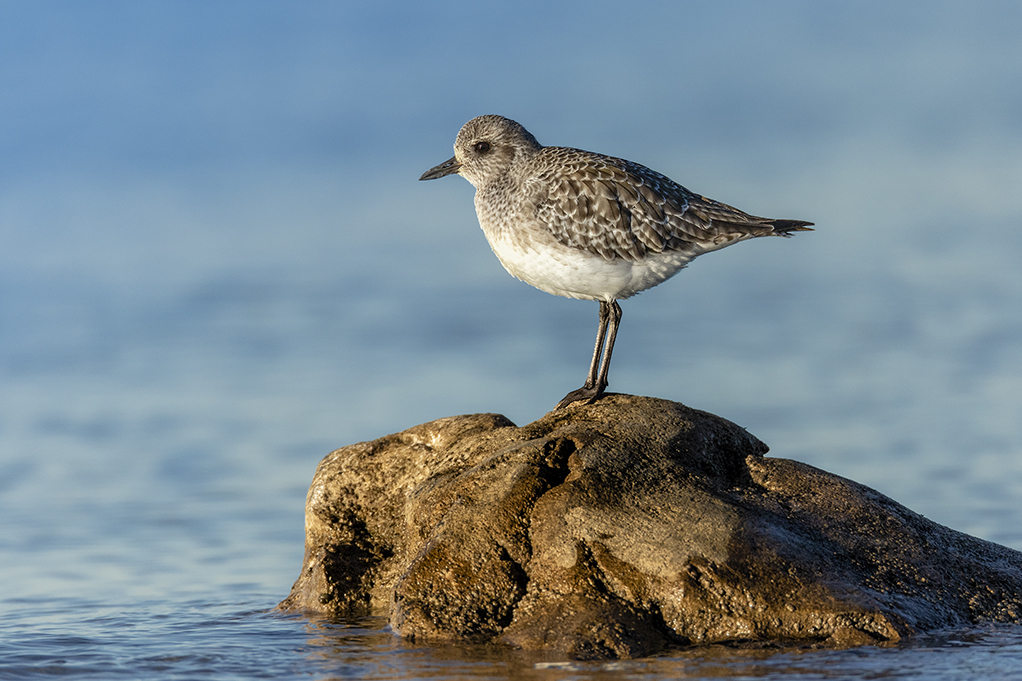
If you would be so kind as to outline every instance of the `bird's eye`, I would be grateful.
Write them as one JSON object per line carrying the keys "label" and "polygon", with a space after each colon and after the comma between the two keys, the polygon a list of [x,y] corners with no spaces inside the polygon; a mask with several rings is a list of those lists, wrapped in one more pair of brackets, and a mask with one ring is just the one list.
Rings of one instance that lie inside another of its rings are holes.
{"label": "bird's eye", "polygon": [[486,141],[477,142],[474,146],[474,150],[478,153],[487,153],[491,148],[491,144]]}

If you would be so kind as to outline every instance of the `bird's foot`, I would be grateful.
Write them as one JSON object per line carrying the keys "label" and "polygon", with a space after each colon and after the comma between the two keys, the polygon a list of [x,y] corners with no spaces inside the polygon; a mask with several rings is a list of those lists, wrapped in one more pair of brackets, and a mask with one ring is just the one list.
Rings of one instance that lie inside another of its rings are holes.
{"label": "bird's foot", "polygon": [[575,402],[584,401],[588,404],[593,403],[603,395],[605,388],[600,386],[590,386],[586,385],[567,394],[557,405],[554,410],[562,409]]}

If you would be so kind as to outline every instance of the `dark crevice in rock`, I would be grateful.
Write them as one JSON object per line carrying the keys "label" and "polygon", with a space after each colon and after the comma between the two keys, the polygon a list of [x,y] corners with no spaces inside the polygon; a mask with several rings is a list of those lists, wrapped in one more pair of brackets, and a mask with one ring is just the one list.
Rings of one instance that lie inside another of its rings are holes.
{"label": "dark crevice in rock", "polygon": [[543,442],[539,476],[548,489],[555,487],[563,483],[570,473],[569,458],[578,448],[573,440],[566,438],[557,438]]}
{"label": "dark crevice in rock", "polygon": [[[362,518],[349,508],[344,514],[328,513],[326,520],[336,528],[333,539],[319,546],[312,556],[306,555],[307,568],[303,572],[303,577],[313,581],[318,592],[318,603],[332,614],[340,616],[359,616],[369,614],[372,608],[370,589],[376,577],[375,573],[380,565],[393,557],[393,551],[389,547],[375,544]],[[293,590],[282,606],[292,601],[299,594]]]}

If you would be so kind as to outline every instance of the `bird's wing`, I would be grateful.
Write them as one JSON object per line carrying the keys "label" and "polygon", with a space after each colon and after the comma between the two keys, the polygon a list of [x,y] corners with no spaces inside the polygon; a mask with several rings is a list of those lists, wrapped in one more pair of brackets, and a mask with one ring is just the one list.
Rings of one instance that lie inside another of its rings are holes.
{"label": "bird's wing", "polygon": [[721,247],[742,239],[803,229],[810,223],[769,219],[752,216],[730,206],[695,194],[663,175],[641,165],[624,160],[568,148],[546,147],[542,151],[534,173],[524,187],[529,208],[556,240],[568,246],[589,251],[608,259],[621,258],[634,261],[667,250],[697,253]]}

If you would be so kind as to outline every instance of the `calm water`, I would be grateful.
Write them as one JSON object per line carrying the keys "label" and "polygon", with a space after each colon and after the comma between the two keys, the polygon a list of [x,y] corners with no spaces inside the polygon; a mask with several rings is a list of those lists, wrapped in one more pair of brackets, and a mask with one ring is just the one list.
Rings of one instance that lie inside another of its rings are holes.
{"label": "calm water", "polygon": [[377,619],[333,624],[273,613],[301,568],[304,496],[317,463],[331,449],[453,414],[499,411],[521,425],[541,416],[584,377],[596,323],[596,304],[553,298],[515,281],[501,270],[475,224],[469,185],[458,178],[417,184],[420,172],[447,158],[459,125],[476,114],[495,112],[519,119],[543,142],[594,148],[651,165],[698,191],[756,213],[814,220],[817,232],[744,244],[702,258],[672,281],[625,303],[610,389],[672,399],[722,415],[750,429],[779,456],[795,458],[868,484],[942,524],[1022,550],[1022,142],[1022,55],[1017,40],[1022,8],[1015,2],[933,3],[923,17],[908,3],[717,2],[652,4],[627,13],[620,3],[526,3],[516,12],[480,4],[351,6],[333,2],[75,3],[0,2],[0,462],[0,678],[188,678],[1022,678],[1022,628],[985,626],[914,639],[896,647],[832,651],[683,650],[652,660],[586,664],[476,647],[427,647],[400,641]]}
{"label": "calm water", "polygon": [[921,637],[898,647],[840,650],[745,650],[717,647],[675,652],[642,660],[578,662],[488,647],[414,645],[394,636],[379,617],[347,622],[310,621],[245,607],[246,602],[179,601],[170,609],[165,602],[134,602],[125,608],[79,600],[39,602],[27,599],[15,605],[35,610],[32,616],[6,618],[0,650],[0,678],[37,678],[87,676],[94,678],[209,678],[508,679],[665,679],[669,678],[846,679],[906,678],[921,679],[1022,679],[1022,629],[1016,626],[990,626]]}

